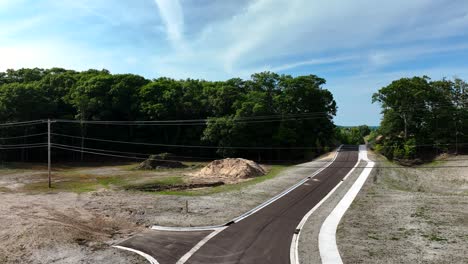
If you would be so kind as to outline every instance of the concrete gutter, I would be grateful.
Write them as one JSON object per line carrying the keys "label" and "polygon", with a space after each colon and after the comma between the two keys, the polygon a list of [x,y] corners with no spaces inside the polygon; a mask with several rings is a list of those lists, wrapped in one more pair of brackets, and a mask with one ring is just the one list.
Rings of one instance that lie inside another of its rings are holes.
{"label": "concrete gutter", "polygon": [[367,154],[367,147],[364,145],[360,145],[359,158],[361,160],[367,161],[367,165],[356,181],[326,219],[322,225],[319,235],[319,248],[322,264],[342,264],[343,262],[340,255],[336,241],[336,231],[341,220],[345,213],[352,203],[366,181],[375,164],[375,163],[368,159]]}

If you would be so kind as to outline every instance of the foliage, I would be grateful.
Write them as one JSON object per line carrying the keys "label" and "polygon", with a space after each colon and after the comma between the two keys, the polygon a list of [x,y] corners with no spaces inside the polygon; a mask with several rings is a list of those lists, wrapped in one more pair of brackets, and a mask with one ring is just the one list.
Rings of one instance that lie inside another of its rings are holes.
{"label": "foliage", "polygon": [[[54,124],[53,128],[56,133],[72,134],[78,136],[101,138],[112,140],[147,142],[157,144],[206,146],[211,148],[152,147],[102,144],[98,142],[54,137],[55,142],[69,145],[118,150],[151,153],[168,152],[183,156],[209,157],[220,156],[240,156],[255,159],[301,159],[309,155],[316,155],[335,142],[333,118],[336,114],[337,108],[331,92],[322,88],[326,80],[313,75],[295,77],[268,72],[256,73],[247,80],[235,78],[224,81],[178,80],[163,77],[151,80],[132,74],[112,74],[106,70],[89,70],[80,72],[58,68],[46,69],[31,69],[9,70],[0,74],[0,122],[19,121],[49,118],[53,119],[147,121],[174,120],[209,120],[185,124],[150,126],[101,126],[90,124]],[[4,130],[2,136],[17,135],[19,130],[12,131]],[[25,140],[20,143],[35,143]],[[59,157],[68,158],[65,153]],[[235,149],[238,145],[246,148]]]}
{"label": "foliage", "polygon": [[440,151],[456,151],[464,145],[456,143],[468,142],[468,129],[466,121],[468,117],[468,95],[466,82],[460,79],[450,80],[445,79],[433,81],[427,76],[422,77],[404,78],[394,81],[373,95],[373,102],[379,102],[382,106],[383,118],[378,132],[381,136],[380,140],[376,140],[375,134],[373,139],[381,152],[389,158],[400,159],[413,159],[428,151],[436,148]]}
{"label": "foliage", "polygon": [[362,126],[354,127],[337,127],[335,130],[335,136],[340,143],[345,144],[355,145],[364,144],[365,142],[365,137],[369,135],[371,133],[371,129],[369,126],[365,125],[360,125]]}

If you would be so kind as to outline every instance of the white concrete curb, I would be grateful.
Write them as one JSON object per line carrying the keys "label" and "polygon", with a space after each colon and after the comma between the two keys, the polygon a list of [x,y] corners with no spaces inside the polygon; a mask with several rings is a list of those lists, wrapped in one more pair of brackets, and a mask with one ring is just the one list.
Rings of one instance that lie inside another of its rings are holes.
{"label": "white concrete curb", "polygon": [[336,242],[336,231],[340,221],[347,210],[359,192],[366,181],[375,164],[375,163],[368,159],[367,154],[367,150],[365,145],[360,145],[359,158],[368,162],[367,166],[362,172],[356,181],[323,223],[319,235],[319,250],[322,262],[322,264],[343,264]]}
{"label": "white concrete curb", "polygon": [[137,254],[143,257],[149,261],[150,263],[151,264],[159,264],[159,262],[151,256],[150,255],[145,253],[141,251],[126,247],[120,246],[112,246],[119,249],[125,250],[136,253]]}
{"label": "white concrete curb", "polygon": [[303,227],[307,221],[310,216],[331,196],[348,177],[356,168],[360,162],[361,160],[360,155],[358,160],[354,166],[342,180],[318,203],[306,214],[296,228],[299,232],[294,233],[291,244],[290,249],[290,260],[291,264],[299,264],[300,262],[299,257],[298,246],[301,232]]}
{"label": "white concrete curb", "polygon": [[213,230],[213,231],[225,228],[225,225],[213,226],[193,227],[169,227],[153,225],[150,229],[162,231],[166,231],[179,232],[177,231],[184,232],[204,231],[208,231]]}

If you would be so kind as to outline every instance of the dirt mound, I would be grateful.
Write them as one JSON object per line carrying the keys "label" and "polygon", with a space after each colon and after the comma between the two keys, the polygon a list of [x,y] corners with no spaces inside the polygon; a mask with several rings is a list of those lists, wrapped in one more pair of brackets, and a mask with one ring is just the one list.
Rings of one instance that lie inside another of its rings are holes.
{"label": "dirt mound", "polygon": [[213,177],[219,178],[240,179],[245,179],[265,175],[267,171],[261,166],[254,161],[238,158],[226,158],[228,159],[217,160],[213,161],[205,167],[199,172],[194,175],[196,177],[210,178]]}
{"label": "dirt mound", "polygon": [[171,159],[172,155],[168,153],[161,153],[163,154],[154,155],[150,155],[148,159],[144,161],[138,166],[137,165],[136,169],[143,170],[164,169],[167,168],[184,168],[187,166],[182,163],[178,161],[172,160]]}

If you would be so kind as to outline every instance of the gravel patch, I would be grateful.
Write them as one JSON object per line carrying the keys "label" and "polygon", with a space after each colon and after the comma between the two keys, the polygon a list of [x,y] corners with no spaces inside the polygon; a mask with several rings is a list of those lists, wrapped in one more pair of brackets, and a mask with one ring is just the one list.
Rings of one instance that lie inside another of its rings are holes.
{"label": "gravel patch", "polygon": [[468,166],[468,156],[453,157],[417,168],[404,168],[388,162],[379,156],[373,155],[369,158],[379,161],[362,190],[345,215],[338,229],[337,240],[340,252],[345,263],[464,263],[468,263],[467,245],[468,241],[468,171],[467,167],[443,168],[439,166]]}

